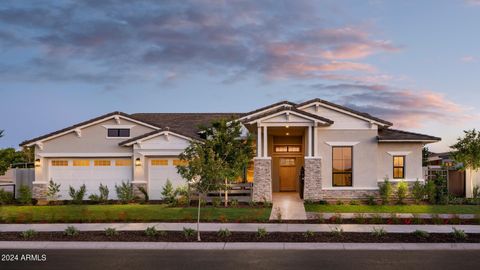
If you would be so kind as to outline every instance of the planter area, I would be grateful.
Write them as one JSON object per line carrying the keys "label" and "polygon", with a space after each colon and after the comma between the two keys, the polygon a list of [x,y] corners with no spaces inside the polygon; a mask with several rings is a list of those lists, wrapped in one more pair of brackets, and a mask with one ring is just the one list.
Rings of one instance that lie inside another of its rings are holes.
{"label": "planter area", "polygon": [[[408,234],[398,233],[388,233],[380,236],[369,233],[312,233],[296,233],[272,232],[260,237],[254,232],[231,232],[231,236],[225,237],[219,236],[218,232],[201,232],[202,242],[291,242],[354,243],[480,243],[480,234],[468,234],[466,238],[460,238],[452,233],[448,234],[440,233],[425,235],[421,236],[413,233]],[[120,231],[117,235],[111,236],[106,236],[104,232],[80,232],[75,236],[68,236],[61,232],[39,232],[35,235],[25,239],[20,233],[0,233],[0,241],[106,241],[129,242],[196,242],[196,235],[186,237],[182,231],[164,232],[156,236],[146,236],[145,232],[141,231]]]}

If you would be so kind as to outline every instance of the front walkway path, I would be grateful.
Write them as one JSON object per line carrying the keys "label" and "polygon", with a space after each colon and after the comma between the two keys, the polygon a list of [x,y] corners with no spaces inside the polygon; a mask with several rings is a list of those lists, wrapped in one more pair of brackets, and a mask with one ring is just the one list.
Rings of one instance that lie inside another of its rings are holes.
{"label": "front walkway path", "polygon": [[[422,230],[431,233],[451,233],[454,228],[463,230],[467,233],[480,233],[480,225],[394,225],[372,224],[298,224],[276,223],[200,223],[200,230],[204,232],[210,231],[215,232],[225,228],[233,232],[255,232],[260,228],[264,228],[269,232],[304,232],[308,231],[317,232],[330,232],[334,229],[341,229],[345,232],[363,232],[368,233],[372,232],[374,228],[383,228],[386,232],[393,233],[411,233],[417,230]],[[22,232],[31,229],[40,232],[48,232],[63,231],[69,226],[73,226],[81,231],[102,231],[106,228],[114,228],[118,231],[139,231],[144,230],[148,227],[155,226],[157,230],[172,231],[181,231],[185,228],[189,228],[196,229],[196,223],[81,223],[61,224],[58,223],[54,224],[0,224],[0,232]]]}
{"label": "front walkway path", "polygon": [[307,217],[304,205],[303,200],[301,200],[297,192],[277,192],[273,194],[273,204],[271,213],[270,220],[278,220],[279,218],[282,220],[306,220]]}

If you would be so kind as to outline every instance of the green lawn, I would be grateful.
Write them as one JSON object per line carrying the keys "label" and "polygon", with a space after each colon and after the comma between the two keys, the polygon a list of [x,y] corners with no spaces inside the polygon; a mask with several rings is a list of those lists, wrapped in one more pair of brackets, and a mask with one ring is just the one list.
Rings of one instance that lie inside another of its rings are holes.
{"label": "green lawn", "polygon": [[313,212],[336,213],[420,213],[443,214],[480,214],[480,206],[474,205],[376,205],[372,206],[368,205],[329,205],[309,204],[305,204],[306,212]]}
{"label": "green lawn", "polygon": [[[42,223],[65,222],[142,222],[165,221],[196,221],[197,212],[197,208],[193,207],[184,208],[178,207],[169,207],[165,205],[151,205],[129,204],[127,205],[71,205],[49,206],[0,206],[0,222],[7,223]],[[251,221],[266,221],[269,219],[271,208],[217,208],[207,207],[202,209],[201,217],[202,221],[242,222]]]}

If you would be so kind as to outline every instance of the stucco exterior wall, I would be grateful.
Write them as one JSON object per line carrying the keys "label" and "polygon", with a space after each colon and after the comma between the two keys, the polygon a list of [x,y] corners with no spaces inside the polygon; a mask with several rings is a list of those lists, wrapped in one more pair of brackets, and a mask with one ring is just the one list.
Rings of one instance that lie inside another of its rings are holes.
{"label": "stucco exterior wall", "polygon": [[391,180],[393,180],[393,155],[406,155],[405,177],[405,181],[416,181],[417,179],[422,180],[424,177],[422,167],[422,155],[423,143],[378,143],[378,156],[377,154],[378,165],[377,175],[376,177],[378,181],[382,181],[387,176]]}
{"label": "stucco exterior wall", "polygon": [[478,171],[476,171],[466,170],[466,187],[465,185],[466,191],[466,197],[468,198],[472,198],[473,196],[473,188],[476,186],[480,186],[480,170]]}
{"label": "stucco exterior wall", "polygon": [[319,129],[318,134],[318,146],[319,154],[322,158],[322,188],[332,189],[332,147],[331,143],[345,143],[347,147],[349,142],[353,144],[353,179],[352,188],[377,188],[377,158],[378,144],[376,138],[377,134],[377,130],[343,130]]}

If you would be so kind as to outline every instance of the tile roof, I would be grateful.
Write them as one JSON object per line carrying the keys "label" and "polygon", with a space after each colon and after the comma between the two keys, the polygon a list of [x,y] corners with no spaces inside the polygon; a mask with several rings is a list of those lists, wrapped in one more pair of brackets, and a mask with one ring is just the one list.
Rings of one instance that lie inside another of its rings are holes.
{"label": "tile roof", "polygon": [[440,141],[441,139],[442,138],[416,133],[399,130],[387,128],[383,129],[379,129],[378,132],[378,140],[381,141],[410,141],[427,142]]}
{"label": "tile roof", "polygon": [[328,124],[329,125],[335,123],[331,120],[314,114],[299,110],[294,107],[281,107],[276,109],[272,110],[266,112],[244,120],[246,122],[250,122],[264,117],[270,115],[287,110],[295,112],[306,116],[312,118],[319,120]]}

